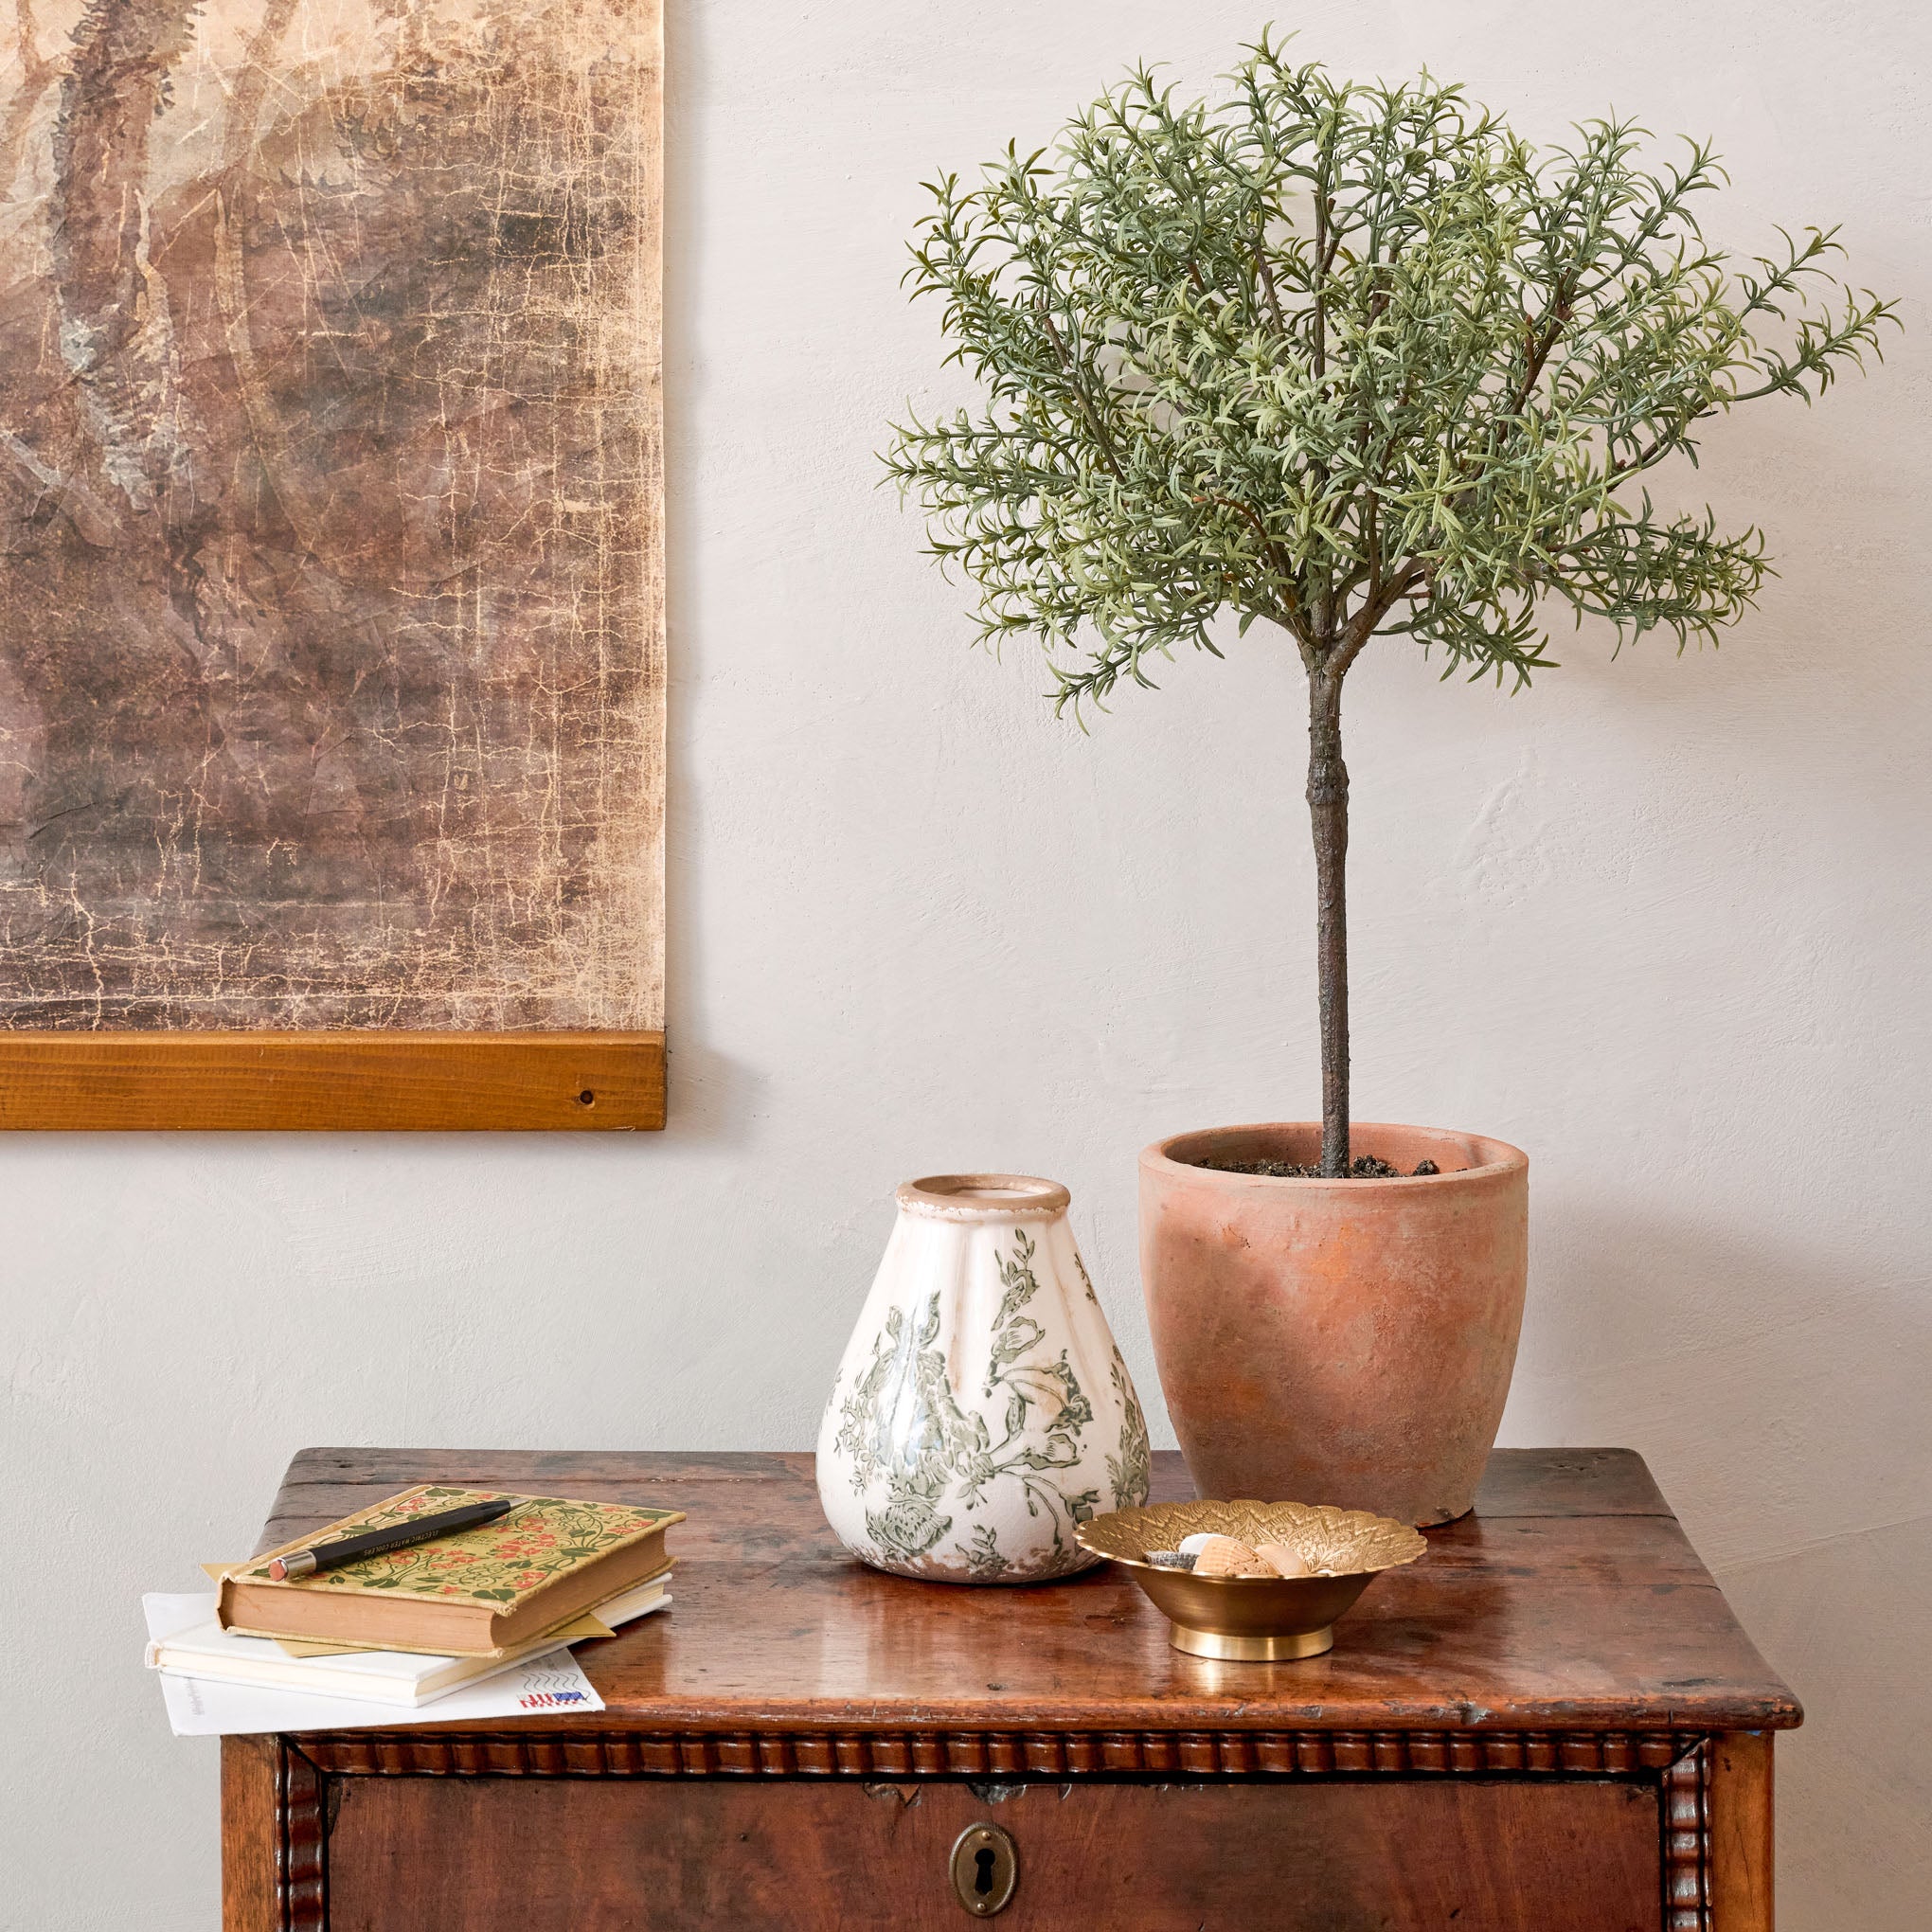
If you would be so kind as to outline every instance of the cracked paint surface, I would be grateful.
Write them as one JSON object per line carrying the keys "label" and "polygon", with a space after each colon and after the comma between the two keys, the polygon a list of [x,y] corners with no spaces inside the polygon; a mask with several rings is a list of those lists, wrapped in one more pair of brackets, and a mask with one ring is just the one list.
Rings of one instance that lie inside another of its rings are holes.
{"label": "cracked paint surface", "polygon": [[0,1],[0,1027],[648,1028],[662,1025],[662,703],[658,252],[658,23],[654,1],[101,0],[61,8]]}

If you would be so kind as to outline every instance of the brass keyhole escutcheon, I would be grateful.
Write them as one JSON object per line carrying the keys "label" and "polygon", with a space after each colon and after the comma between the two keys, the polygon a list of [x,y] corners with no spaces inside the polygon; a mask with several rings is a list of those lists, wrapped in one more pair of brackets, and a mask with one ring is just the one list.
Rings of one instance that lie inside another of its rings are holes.
{"label": "brass keyhole escutcheon", "polygon": [[1009,1834],[995,1824],[980,1823],[967,1827],[955,1842],[950,1860],[950,1872],[955,1894],[968,1914],[982,1918],[993,1916],[1011,1903],[1017,1887],[1018,1865],[1016,1846]]}

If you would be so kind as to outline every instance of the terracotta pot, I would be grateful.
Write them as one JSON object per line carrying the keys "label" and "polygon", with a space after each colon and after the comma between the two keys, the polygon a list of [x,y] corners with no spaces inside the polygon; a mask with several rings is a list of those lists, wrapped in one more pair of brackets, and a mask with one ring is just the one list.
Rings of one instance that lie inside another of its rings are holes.
{"label": "terracotta pot", "polygon": [[1409,1173],[1428,1158],[1440,1174],[1376,1181],[1252,1177],[1191,1166],[1198,1158],[1310,1162],[1319,1157],[1319,1124],[1278,1122],[1178,1135],[1141,1154],[1141,1268],[1158,1372],[1187,1464],[1203,1497],[1301,1501],[1367,1510],[1426,1527],[1467,1512],[1503,1412],[1516,1352],[1527,1281],[1527,1155],[1509,1144],[1472,1135],[1405,1126],[1356,1124],[1353,1152],[1377,1155]]}

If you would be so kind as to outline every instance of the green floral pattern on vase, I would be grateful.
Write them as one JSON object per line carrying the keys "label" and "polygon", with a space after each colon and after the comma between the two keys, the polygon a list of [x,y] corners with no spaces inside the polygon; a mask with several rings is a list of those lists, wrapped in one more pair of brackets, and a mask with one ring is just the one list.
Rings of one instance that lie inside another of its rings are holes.
{"label": "green floral pattern on vase", "polygon": [[1064,1190],[1043,1182],[1044,1205],[926,1199],[937,1181],[901,1190],[901,1216],[826,1412],[817,1457],[820,1494],[836,1534],[865,1562],[903,1575],[972,1583],[1024,1583],[1071,1574],[1091,1565],[1073,1531],[1100,1511],[1145,1501],[1150,1469],[1146,1421],[1065,1221]]}

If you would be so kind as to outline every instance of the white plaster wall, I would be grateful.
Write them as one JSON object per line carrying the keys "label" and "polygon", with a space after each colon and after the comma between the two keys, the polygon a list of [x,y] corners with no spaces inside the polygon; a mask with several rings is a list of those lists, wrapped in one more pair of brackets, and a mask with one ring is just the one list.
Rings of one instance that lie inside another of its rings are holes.
{"label": "white plaster wall", "polygon": [[[290,1453],[304,1443],[803,1446],[907,1174],[986,1164],[1064,1176],[1104,1299],[1146,1393],[1155,1394],[1133,1260],[1134,1152],[1162,1131],[1315,1108],[1311,921],[1296,671],[1259,633],[1224,663],[1190,661],[1084,739],[1051,719],[1033,657],[983,658],[871,459],[905,394],[937,396],[935,324],[896,289],[921,175],[1032,140],[1141,55],[1204,83],[1266,15],[1227,0],[671,1],[669,319],[672,587],[671,1128],[622,1139],[15,1138],[0,1149],[8,1556],[0,1565],[0,1921],[10,1932],[208,1927],[217,1915],[216,1747],[170,1738],[137,1659],[135,1592],[193,1585],[193,1562],[245,1549]],[[1793,1932],[1920,1932],[1932,1869],[1928,1196],[1927,790],[1928,152],[1932,33],[1900,0],[1634,0],[1596,9],[1477,0],[1310,0],[1299,48],[1357,74],[1458,76],[1538,138],[1607,106],[1718,139],[1736,178],[1721,234],[1748,246],[1778,222],[1843,220],[1858,277],[1905,298],[1910,331],[1872,380],[1715,429],[1700,479],[1730,522],[1763,524],[1783,574],[1718,654],[1566,638],[1564,668],[1525,697],[1438,682],[1400,641],[1377,647],[1351,682],[1358,1112],[1499,1133],[1534,1155],[1533,1295],[1506,1440],[1637,1445],[1811,1720],[1780,1751],[1781,1923]]]}

